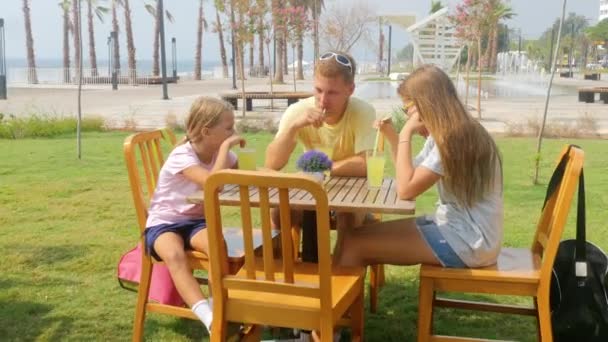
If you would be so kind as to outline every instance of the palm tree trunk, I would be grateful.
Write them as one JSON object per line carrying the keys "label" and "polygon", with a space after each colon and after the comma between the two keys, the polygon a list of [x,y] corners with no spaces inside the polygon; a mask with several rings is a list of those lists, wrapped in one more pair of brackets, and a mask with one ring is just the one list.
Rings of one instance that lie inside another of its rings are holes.
{"label": "palm tree trunk", "polygon": [[264,33],[263,18],[261,17],[258,25],[259,39],[258,56],[259,64],[262,75],[263,77],[265,69],[264,54]]}
{"label": "palm tree trunk", "polygon": [[203,0],[199,0],[199,7],[197,25],[197,38],[195,54],[194,77],[195,80],[201,80],[202,56],[202,49],[203,27],[204,14],[203,5]]}
{"label": "palm tree trunk", "polygon": [[92,77],[98,76],[95,45],[94,32],[93,12],[92,8],[92,4],[91,0],[87,0],[87,16],[88,22],[89,44],[89,53],[91,73]]}
{"label": "palm tree trunk", "polygon": [[320,10],[320,5],[318,0],[313,0],[313,8],[312,12],[313,20],[313,48],[314,56],[315,64],[319,57],[319,37],[318,22]]}
{"label": "palm tree trunk", "polygon": [[119,27],[116,8],[116,0],[112,1],[112,31],[116,32],[115,39],[113,39],[113,55],[114,53],[113,60],[114,66],[111,66],[111,68],[115,68],[117,73],[120,73],[120,66],[119,37]]}
{"label": "palm tree trunk", "polygon": [[72,3],[72,7],[73,29],[72,33],[73,37],[74,57],[74,62],[76,73],[76,77],[78,80],[79,76],[79,70],[78,68],[80,64],[81,54],[80,56],[81,51],[80,44],[81,44],[79,35],[80,29],[80,21],[78,9],[78,2],[73,0]]}
{"label": "palm tree trunk", "polygon": [[284,73],[285,75],[289,75],[288,60],[288,42],[286,36],[287,38],[287,30],[285,29],[284,33],[284,37],[285,37],[283,41],[282,55],[283,61]]}
{"label": "palm tree trunk", "polygon": [[70,50],[69,35],[70,25],[69,10],[68,6],[64,1],[63,6],[63,77],[64,83],[70,83]]}
{"label": "palm tree trunk", "polygon": [[492,45],[493,47],[493,41],[492,43],[493,36],[492,31],[493,33],[493,28],[491,28],[488,32],[488,34],[487,47],[486,47],[483,59],[483,67],[486,71],[490,66],[491,50]]}
{"label": "palm tree trunk", "polygon": [[220,48],[220,53],[222,65],[222,72],[223,78],[228,78],[229,74],[228,71],[228,67],[226,51],[224,39],[223,34],[223,30],[219,13],[219,11],[216,6],[216,23],[217,27],[218,37]]}
{"label": "palm tree trunk", "polygon": [[33,84],[37,84],[38,82],[36,67],[34,48],[34,43],[32,34],[30,13],[29,2],[28,0],[23,0],[23,9],[25,26],[26,40],[26,44],[28,67],[28,83]]}
{"label": "palm tree trunk", "polygon": [[156,3],[157,4],[154,18],[154,27],[153,50],[153,55],[152,76],[160,76],[160,52],[159,54],[160,46],[160,23],[161,17],[164,13],[160,13],[161,8],[160,7],[160,1],[157,0]]}
{"label": "palm tree trunk", "polygon": [[132,84],[136,84],[136,77],[137,73],[136,68],[136,61],[135,56],[136,50],[134,44],[132,28],[131,17],[131,12],[129,2],[129,0],[123,0],[124,4],[125,26],[127,38],[128,62],[128,70],[130,82]]}
{"label": "palm tree trunk", "polygon": [[472,52],[472,48],[470,42],[467,46],[467,55],[466,70],[465,91],[465,106],[468,104],[469,88],[470,66],[471,64]]}
{"label": "palm tree trunk", "polygon": [[[274,108],[274,101],[272,97],[273,93],[273,81],[272,76],[273,78],[270,60],[269,61],[269,71],[268,75],[270,83],[270,92],[271,96],[270,103],[270,109],[273,110]],[[267,54],[270,58],[270,41],[268,41],[267,45],[266,43],[267,49]]]}
{"label": "palm tree trunk", "polygon": [[482,66],[481,45],[481,37],[479,37],[477,43],[478,47],[478,70],[477,99],[477,103],[478,119],[481,120],[481,82]]}
{"label": "palm tree trunk", "polygon": [[492,72],[496,72],[497,57],[498,43],[498,28],[496,27],[493,32],[492,48],[491,52],[490,61],[490,69]]}
{"label": "palm tree trunk", "polygon": [[249,43],[249,68],[250,76],[254,69],[254,39],[250,39],[252,40]]}
{"label": "palm tree trunk", "polygon": [[[242,47],[243,49],[244,45],[241,41],[239,43],[235,45],[237,49],[237,56],[241,56],[236,58],[241,61],[240,62],[238,66],[239,68],[239,73],[244,76],[244,71],[243,54]],[[246,113],[246,107],[245,92],[246,94],[245,85],[245,78],[241,76],[241,90],[242,98],[243,102],[241,107],[242,109],[242,116],[245,117]]]}
{"label": "palm tree trunk", "polygon": [[280,19],[274,14],[276,10],[282,7],[281,1],[277,0],[272,0],[273,17],[274,37],[276,44],[275,56],[276,66],[275,75],[274,81],[281,84],[284,83],[283,74],[283,51],[284,47],[283,30],[280,28],[278,28]]}
{"label": "palm tree trunk", "polygon": [[298,35],[297,44],[297,58],[298,62],[297,69],[297,79],[300,80],[304,80],[303,71],[303,36],[301,33]]}

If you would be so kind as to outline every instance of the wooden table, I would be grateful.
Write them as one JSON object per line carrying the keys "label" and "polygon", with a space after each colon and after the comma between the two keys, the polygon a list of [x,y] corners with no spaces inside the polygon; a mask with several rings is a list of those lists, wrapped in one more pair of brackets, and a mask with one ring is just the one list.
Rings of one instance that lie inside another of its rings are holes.
{"label": "wooden table", "polygon": [[[411,215],[415,213],[415,201],[398,200],[393,178],[384,179],[382,186],[378,189],[368,189],[367,179],[360,177],[331,177],[325,184],[329,202],[329,209],[339,212],[352,212]],[[294,209],[304,210],[302,225],[302,260],[309,262],[315,262],[317,258],[315,204],[310,193],[302,190],[295,189],[290,191],[290,206]],[[228,205],[240,205],[240,195],[238,185],[226,185],[219,197],[221,204]],[[256,188],[250,187],[250,198],[251,206],[259,206],[259,196]],[[203,191],[198,191],[186,199],[191,203],[203,203]],[[269,192],[271,206],[279,206],[278,190],[272,188]]]}
{"label": "wooden table", "polygon": [[[366,178],[356,177],[332,177],[324,184],[328,195],[329,209],[341,212],[365,212],[391,214],[401,214],[405,215],[414,214],[415,210],[415,201],[398,200],[393,178],[386,178],[380,189],[368,189]],[[315,210],[315,204],[311,195],[307,192],[295,189],[290,191],[290,204],[294,209]],[[240,205],[240,196],[238,187],[234,185],[226,185],[220,195],[220,203],[227,205]],[[199,191],[186,198],[189,203],[203,203],[203,192]],[[259,205],[259,198],[257,189],[251,188],[250,193],[251,206]],[[278,190],[270,190],[270,205],[278,205]]]}

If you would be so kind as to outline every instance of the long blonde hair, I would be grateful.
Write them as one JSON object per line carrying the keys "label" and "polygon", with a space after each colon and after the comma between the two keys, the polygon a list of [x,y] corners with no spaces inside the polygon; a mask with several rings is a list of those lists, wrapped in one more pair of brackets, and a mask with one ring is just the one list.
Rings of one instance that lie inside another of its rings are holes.
{"label": "long blonde hair", "polygon": [[492,189],[497,167],[502,167],[501,158],[497,147],[493,139],[482,125],[468,113],[458,96],[455,87],[447,74],[437,67],[432,65],[425,65],[416,69],[399,87],[398,92],[404,102],[412,101],[418,110],[420,118],[435,141],[439,151],[444,172],[443,179],[444,184],[455,196],[462,203],[469,207],[483,199],[487,192]]}
{"label": "long blonde hair", "polygon": [[193,142],[199,142],[202,138],[202,131],[204,127],[211,128],[219,123],[222,113],[233,111],[233,106],[229,103],[220,99],[202,96],[196,99],[191,105],[188,117],[186,120],[186,135],[180,144],[182,144],[188,141]]}

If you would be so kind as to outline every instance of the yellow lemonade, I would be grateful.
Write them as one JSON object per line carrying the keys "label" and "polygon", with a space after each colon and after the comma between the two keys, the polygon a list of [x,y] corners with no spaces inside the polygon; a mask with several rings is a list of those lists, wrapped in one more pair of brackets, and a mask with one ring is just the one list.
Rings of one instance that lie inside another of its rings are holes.
{"label": "yellow lemonade", "polygon": [[256,170],[256,153],[255,149],[244,148],[237,150],[237,153],[239,169],[244,170]]}
{"label": "yellow lemonade", "polygon": [[385,158],[382,154],[378,154],[375,156],[368,156],[366,161],[367,165],[367,174],[368,186],[371,188],[380,188],[383,180],[384,172]]}

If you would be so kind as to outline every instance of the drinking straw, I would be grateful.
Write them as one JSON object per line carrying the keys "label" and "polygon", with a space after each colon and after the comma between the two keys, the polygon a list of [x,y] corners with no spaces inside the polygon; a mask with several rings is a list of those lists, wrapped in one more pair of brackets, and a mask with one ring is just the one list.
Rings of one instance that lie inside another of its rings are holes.
{"label": "drinking straw", "polygon": [[[374,158],[375,157],[377,152],[378,143],[380,134],[380,130],[378,128],[377,131],[375,138],[373,153]],[[386,116],[380,120],[382,124],[383,123],[384,123],[390,119],[391,119],[391,116]]]}

